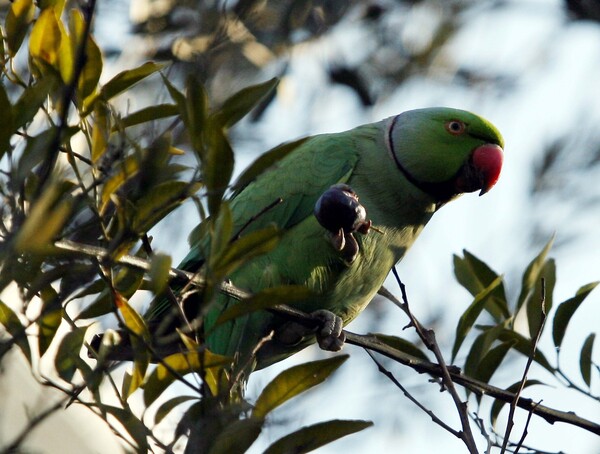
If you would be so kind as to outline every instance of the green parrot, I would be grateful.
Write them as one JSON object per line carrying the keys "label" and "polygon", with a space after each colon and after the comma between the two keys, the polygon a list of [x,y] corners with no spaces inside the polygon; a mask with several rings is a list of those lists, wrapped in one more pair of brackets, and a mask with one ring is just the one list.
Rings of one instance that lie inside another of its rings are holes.
{"label": "green parrot", "polygon": [[[426,108],[411,111],[345,132],[313,136],[303,141],[287,155],[257,177],[229,200],[235,232],[241,231],[244,235],[273,223],[282,231],[280,241],[274,249],[245,263],[228,277],[235,286],[252,293],[271,287],[292,284],[305,286],[312,291],[312,296],[293,305],[323,322],[316,331],[268,311],[256,311],[215,326],[216,319],[231,305],[244,303],[220,293],[205,312],[202,329],[206,346],[214,353],[252,359],[252,370],[263,368],[289,356],[317,340],[323,349],[339,350],[343,342],[342,327],[351,321],[366,307],[383,283],[391,269],[402,258],[432,216],[442,206],[462,193],[478,191],[483,195],[498,181],[503,161],[503,137],[493,125],[479,116],[466,111],[448,108]],[[204,264],[209,241],[203,237],[197,239],[178,268],[196,273]],[[164,319],[171,305],[163,298],[152,303],[145,318],[150,322]],[[281,203],[264,210],[280,197]],[[260,343],[270,332],[272,336],[269,341]]]}

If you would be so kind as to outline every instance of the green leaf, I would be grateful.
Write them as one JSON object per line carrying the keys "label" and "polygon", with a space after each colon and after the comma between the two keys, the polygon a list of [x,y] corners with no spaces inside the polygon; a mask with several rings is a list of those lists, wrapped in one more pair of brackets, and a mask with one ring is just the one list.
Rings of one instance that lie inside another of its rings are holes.
{"label": "green leaf", "polygon": [[166,65],[153,62],[147,62],[134,69],[122,71],[114,77],[102,87],[101,92],[102,97],[106,100],[108,100],[125,91],[149,76],[165,67]]}
{"label": "green leaf", "polygon": [[[454,271],[457,281],[475,297],[495,280],[500,276],[491,269],[488,265],[466,250],[463,250],[464,258],[454,255]],[[503,283],[495,289],[489,296],[490,300],[485,309],[494,317],[497,322],[504,321],[510,317],[510,312],[508,308],[507,300]]]}
{"label": "green leaf", "polygon": [[28,362],[31,363],[31,349],[26,335],[25,328],[14,311],[2,301],[0,299],[0,323],[6,331],[13,339],[15,343],[20,349],[27,359]]}
{"label": "green leaf", "polygon": [[168,254],[157,253],[152,256],[149,275],[153,293],[157,295],[162,293],[169,281],[169,273],[171,269],[172,259]]}
{"label": "green leaf", "polygon": [[504,324],[488,327],[483,327],[483,332],[476,338],[472,344],[469,352],[465,361],[464,368],[465,374],[472,376],[476,375],[482,358],[486,355],[498,337],[506,327],[506,321]]}
{"label": "green leaf", "polygon": [[273,78],[263,83],[251,86],[243,89],[233,95],[225,101],[220,109],[215,115],[219,124],[226,128],[230,127],[236,123],[254,108],[260,101],[268,96],[271,91],[275,89],[279,82],[279,78]]}
{"label": "green leaf", "polygon": [[35,15],[35,6],[33,0],[16,0],[12,2],[6,18],[5,29],[6,27],[6,39],[10,56],[14,57],[18,51],[27,33],[30,24],[33,20]]}
{"label": "green leaf", "polygon": [[173,409],[182,404],[189,401],[198,399],[198,396],[187,396],[177,396],[170,399],[160,405],[155,414],[154,419],[154,424],[156,425],[160,423]]}
{"label": "green leaf", "polygon": [[523,276],[521,290],[515,311],[515,315],[519,310],[529,299],[539,280],[545,265],[547,255],[554,241],[554,237],[552,237],[544,247],[540,253],[534,258],[528,266]]}
{"label": "green leaf", "polygon": [[488,300],[489,295],[500,285],[502,284],[502,277],[498,276],[484,289],[478,293],[474,300],[461,317],[457,326],[455,341],[453,347],[451,360],[453,363],[461,346],[476,320],[484,308]]}
{"label": "green leaf", "polygon": [[[544,263],[530,297],[526,303],[527,318],[530,336],[533,339],[537,337],[537,334],[541,327],[542,320],[549,312],[553,303],[553,292],[556,280],[556,268],[554,259],[548,259]],[[542,308],[542,278],[544,281],[544,288],[545,294]]]}
{"label": "green leaf", "polygon": [[587,386],[591,388],[592,355],[593,346],[595,339],[596,334],[591,332],[585,340],[580,353],[580,371],[583,379]]}
{"label": "green leaf", "polygon": [[39,110],[56,84],[57,78],[50,74],[46,74],[34,84],[26,88],[14,105],[14,128],[17,129],[22,127],[32,121],[35,115]]}
{"label": "green leaf", "polygon": [[[98,46],[92,36],[88,36],[85,45],[85,63],[81,71],[77,87],[77,99],[79,107],[83,106],[83,100],[94,92],[98,84],[102,72],[103,64],[101,52]],[[67,53],[71,56],[72,60],[67,62],[63,62],[61,52],[61,72],[65,83],[70,83],[76,66],[75,58],[84,37],[85,25],[85,20],[82,13],[76,9],[71,9],[69,17],[69,30],[71,35],[69,40]]]}
{"label": "green leaf", "polygon": [[274,249],[279,244],[283,231],[272,225],[262,229],[250,232],[232,243],[229,244],[218,258],[212,265],[212,270],[222,275],[226,275],[231,273],[241,265],[255,257],[262,255]]}
{"label": "green leaf", "polygon": [[565,301],[559,305],[555,313],[553,321],[553,337],[554,345],[559,348],[561,347],[568,325],[572,317],[581,304],[600,282],[593,282],[583,286],[576,292],[575,296]]}
{"label": "green leaf", "polygon": [[46,352],[54,338],[62,320],[62,309],[56,293],[52,287],[48,287],[41,292],[41,296],[43,303],[41,314],[42,314],[38,320],[38,346],[40,357]]}
{"label": "green leaf", "polygon": [[229,424],[221,431],[212,444],[209,454],[241,454],[245,453],[258,437],[261,431],[264,421],[256,418],[240,419]]}
{"label": "green leaf", "polygon": [[66,185],[59,183],[54,183],[47,188],[33,205],[15,239],[15,249],[21,252],[42,253],[48,250],[51,246],[51,242],[57,235],[67,220],[72,210],[73,200],[68,196],[62,198],[63,192],[67,189]]}
{"label": "green leaf", "polygon": [[102,190],[100,211],[104,212],[108,206],[112,195],[128,180],[139,172],[140,159],[137,155],[128,156],[128,157],[120,163],[119,167],[115,173],[106,181]]}
{"label": "green leaf", "polygon": [[292,142],[282,144],[266,152],[260,156],[243,171],[232,186],[232,188],[234,195],[238,193],[258,176],[273,166],[277,162],[302,145],[308,138],[303,138]]}
{"label": "green leaf", "polygon": [[[173,116],[178,114],[179,112],[178,106],[173,104],[158,104],[141,109],[122,118],[120,122],[121,127],[125,128]],[[116,125],[113,130],[117,129]]]}
{"label": "green leaf", "polygon": [[185,200],[198,189],[198,185],[191,185],[188,183],[180,181],[166,181],[155,186],[148,190],[136,203],[136,211],[132,223],[132,228],[134,232],[141,233],[145,233],[158,223],[162,219]]}
{"label": "green leaf", "polygon": [[89,368],[80,355],[80,351],[83,345],[85,339],[85,335],[88,327],[85,326],[76,328],[65,335],[60,344],[54,361],[55,367],[60,377],[67,382],[71,381],[77,369],[81,369],[88,370]]}
{"label": "green leaf", "polygon": [[429,361],[428,356],[418,347],[414,344],[405,339],[398,337],[384,334],[376,333],[372,333],[378,340],[391,347],[399,351],[406,353],[422,360]]}
{"label": "green leaf", "polygon": [[234,153],[227,137],[222,129],[217,127],[209,127],[205,134],[206,140],[206,152],[202,162],[202,177],[207,189],[208,199],[208,208],[211,215],[215,215],[218,211],[220,207],[223,195],[228,187],[233,172],[234,164]]}
{"label": "green leaf", "polygon": [[278,440],[272,444],[265,450],[264,454],[286,454],[291,453],[298,454],[307,453],[317,449],[338,439],[365,429],[373,425],[371,421],[353,420],[332,420],[304,427]]}
{"label": "green leaf", "polygon": [[136,451],[142,453],[151,452],[147,439],[148,429],[143,422],[134,415],[131,411],[116,407],[102,404],[101,409],[105,411],[117,419],[131,437],[136,445]]}
{"label": "green leaf", "polygon": [[[168,356],[158,364],[156,368],[149,376],[143,386],[144,390],[144,402],[147,407],[154,402],[166,389],[171,384],[180,376],[193,372],[199,373],[206,372],[210,369],[219,370],[231,364],[231,359],[223,356],[214,354],[204,348],[197,351],[191,351],[179,353]],[[173,375],[171,371],[175,372],[177,376]]]}
{"label": "green leaf", "polygon": [[29,52],[32,58],[41,60],[53,66],[58,64],[60,46],[62,38],[58,20],[56,16],[55,10],[51,8],[47,8],[42,11],[36,21],[32,29],[29,41]]}
{"label": "green leaf", "polygon": [[107,101],[117,95],[127,90],[149,76],[165,67],[165,64],[161,64],[153,62],[147,62],[136,68],[123,71],[115,76],[103,86],[98,94],[92,97],[86,99],[85,103],[84,110],[88,111],[95,101],[100,97]]}
{"label": "green leaf", "polygon": [[13,108],[8,97],[3,84],[0,84],[0,112],[2,112],[2,122],[0,122],[0,158],[2,158],[4,154],[10,147],[10,139],[15,131],[13,116]]}
{"label": "green leaf", "polygon": [[206,122],[208,114],[208,96],[204,87],[197,77],[190,75],[187,80],[186,87],[186,113],[184,120],[191,140],[192,146],[199,157],[201,162],[204,160],[205,151],[204,146],[204,131],[206,126]]}
{"label": "green leaf", "polygon": [[287,285],[278,287],[266,288],[255,294],[251,297],[236,304],[231,305],[224,311],[220,315],[214,324],[216,326],[249,313],[274,307],[281,304],[285,304],[290,305],[314,297],[314,292],[304,286],[298,285]]}
{"label": "green leaf", "polygon": [[[490,415],[490,420],[493,427],[496,427],[496,423],[500,412],[507,403],[501,400],[496,399],[493,404],[491,408]],[[509,391],[511,393],[516,393],[519,389],[521,385],[521,381],[519,381],[506,388],[506,391]],[[538,385],[545,385],[544,383],[538,380],[526,380],[523,389],[531,386]]]}
{"label": "green leaf", "polygon": [[273,410],[288,400],[313,387],[321,383],[335,371],[349,357],[346,355],[339,355],[323,360],[315,361],[292,367],[282,372],[276,377],[263,389],[256,402],[252,413],[252,417],[263,419]]}
{"label": "green leaf", "polygon": [[[514,342],[513,348],[528,358],[531,356],[533,345],[532,340],[524,337],[518,333],[508,329],[504,329],[499,336],[499,340],[504,341]],[[542,352],[538,349],[535,354],[534,359],[535,362],[553,374],[556,369],[551,365]]]}
{"label": "green leaf", "polygon": [[479,364],[474,378],[482,381],[488,383],[495,372],[501,364],[509,350],[515,345],[515,341],[506,341],[488,351],[482,359]]}

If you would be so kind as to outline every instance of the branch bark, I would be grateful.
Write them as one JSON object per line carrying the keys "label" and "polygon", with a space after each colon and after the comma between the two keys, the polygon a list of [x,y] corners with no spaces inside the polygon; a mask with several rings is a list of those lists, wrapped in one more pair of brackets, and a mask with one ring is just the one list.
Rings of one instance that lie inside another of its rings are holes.
{"label": "branch bark", "polygon": [[[567,412],[553,409],[539,404],[531,399],[518,396],[516,394],[475,379],[463,374],[457,366],[447,366],[447,370],[453,383],[459,385],[480,396],[485,395],[500,400],[509,404],[516,401],[516,406],[540,417],[551,424],[560,422],[576,426],[600,436],[600,424],[578,416],[572,411]],[[423,360],[393,348],[382,342],[373,335],[360,335],[344,330],[347,344],[358,346],[383,355],[420,373],[425,373],[437,378],[442,378],[444,372],[439,364]],[[94,258],[103,263],[118,264],[132,267],[144,271],[149,271],[151,265],[148,261],[129,255],[122,256],[117,259],[112,259],[108,251],[100,247],[81,244],[66,240],[62,240],[55,243],[55,247],[61,251],[72,254]],[[281,305],[269,310],[311,327],[317,326],[319,322],[306,313],[288,306]],[[230,283],[225,282],[221,284],[220,291],[236,299],[242,300],[251,297],[250,293],[239,289]],[[200,277],[185,271],[173,268],[169,273],[172,278],[183,278],[188,279],[195,285],[201,288],[206,284]]]}

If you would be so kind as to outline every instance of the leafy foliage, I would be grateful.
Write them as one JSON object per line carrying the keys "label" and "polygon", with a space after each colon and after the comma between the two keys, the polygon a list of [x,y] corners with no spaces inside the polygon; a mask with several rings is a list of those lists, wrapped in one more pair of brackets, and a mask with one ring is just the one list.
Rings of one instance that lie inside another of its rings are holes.
{"label": "leafy foliage", "polygon": [[[248,233],[234,232],[228,199],[300,144],[303,139],[277,147],[259,157],[232,182],[235,155],[227,130],[272,96],[278,84],[277,78],[244,88],[214,106],[200,76],[190,76],[182,89],[168,79],[169,65],[152,61],[121,72],[102,85],[103,55],[90,32],[94,2],[64,12],[65,2],[12,1],[3,25],[0,142],[0,192],[3,198],[0,222],[0,321],[0,359],[16,348],[25,357],[43,385],[59,389],[103,419],[134,451],[147,452],[154,444],[169,452],[179,439],[188,438],[188,452],[244,452],[256,441],[278,407],[328,379],[347,359],[344,355],[288,368],[266,385],[254,403],[246,401],[241,391],[248,358],[227,358],[210,352],[194,332],[176,333],[184,349],[162,353],[152,341],[152,332],[130,300],[145,291],[157,296],[173,289],[176,304],[189,295],[209,303],[232,271],[276,246],[282,233],[270,227]],[[558,361],[571,319],[598,283],[585,285],[571,298],[552,307],[557,266],[549,256],[551,241],[526,268],[517,301],[508,301],[504,278],[468,251],[454,258],[456,278],[475,298],[458,321],[451,359],[468,349],[462,369],[471,378],[486,384],[517,353],[591,398],[599,369],[592,356],[596,335],[588,334],[578,355],[582,386],[567,378]],[[203,282],[179,284],[182,276],[171,269],[171,256],[153,252],[149,232],[182,203],[195,200],[199,218],[208,221],[192,235],[211,235],[212,245]],[[331,420],[301,428],[273,443],[266,452],[307,452],[372,425],[367,421]],[[132,347],[132,367],[118,387],[112,377],[111,347],[117,334],[108,331],[88,362],[84,357],[89,348],[89,320],[106,315],[116,316]],[[310,297],[305,287],[283,286],[262,290],[224,312],[217,323]],[[136,84],[153,78],[169,100],[131,112],[121,112],[119,101],[130,95]],[[140,393],[146,408],[155,407],[154,425],[177,413],[182,415],[171,442],[159,439],[150,420],[129,407],[129,398]],[[423,348],[393,335],[378,334],[373,337],[399,355],[406,355],[417,364],[428,363],[430,357]],[[310,2],[293,2],[284,8],[288,34],[308,21]],[[556,360],[537,349],[537,337],[551,324]],[[524,378],[506,389],[517,394],[542,381]],[[495,423],[506,401],[496,400],[492,406],[489,419]],[[185,388],[187,395],[165,398],[173,382]],[[238,2],[236,14],[243,17],[253,2]],[[180,129],[188,142],[185,146],[175,141]],[[39,369],[42,362],[53,365],[51,373]],[[114,392],[109,404],[103,393],[107,387]]]}
{"label": "leafy foliage", "polygon": [[[210,296],[231,271],[277,245],[281,233],[270,227],[250,233],[233,232],[228,202],[235,156],[226,132],[276,88],[276,79],[242,89],[217,106],[211,106],[205,89],[197,77],[189,77],[182,91],[165,76],[167,65],[151,61],[121,72],[100,86],[104,57],[90,33],[93,1],[81,9],[63,10],[65,2],[47,2],[38,7],[30,0],[13,1],[4,25],[4,76],[0,90],[0,108],[4,115],[0,130],[0,157],[3,167],[0,188],[3,198],[0,247],[0,290],[20,296],[0,303],[0,359],[15,346],[36,369],[41,359],[51,356],[54,369],[41,384],[58,387],[112,425],[118,420],[123,441],[139,452],[147,452],[152,441],[166,448],[142,417],[128,406],[128,398],[141,391],[145,406],[158,406],[154,421],[158,423],[185,403],[190,404],[181,421],[173,443],[182,435],[201,439],[202,452],[243,452],[260,434],[270,412],[287,400],[324,381],[347,358],[342,356],[289,369],[267,386],[253,406],[243,400],[240,390],[244,366],[235,359],[212,354],[193,333],[181,334],[182,351],[160,356],[153,347],[150,328],[129,300],[141,291],[163,294],[172,278],[171,257],[153,253],[148,232],[177,207],[191,198],[199,200],[199,218],[211,217],[209,233],[214,243],[208,262],[210,279],[197,292]],[[114,334],[109,332],[100,342],[92,360],[84,360],[89,346],[88,319],[110,314],[117,317],[132,346],[133,367],[115,390],[118,404],[104,402],[101,390],[110,373],[110,355]],[[119,111],[119,98],[130,96],[133,86],[150,78],[157,79],[171,100],[126,114]],[[306,288],[280,287],[251,296],[243,311],[223,314],[229,318],[307,297]],[[331,421],[336,433],[319,439],[318,446],[367,427],[370,423]],[[271,153],[251,165],[237,188],[274,163],[286,153]],[[190,151],[181,151],[173,141],[173,127],[183,127],[190,141]],[[175,382],[183,384],[192,394],[164,400],[164,391]],[[293,434],[293,439],[309,447],[317,427]],[[123,264],[123,258],[140,261],[136,267]],[[29,64],[21,68],[16,61],[25,55]],[[189,166],[186,154],[196,158],[196,166]],[[30,320],[30,310],[40,313]]]}

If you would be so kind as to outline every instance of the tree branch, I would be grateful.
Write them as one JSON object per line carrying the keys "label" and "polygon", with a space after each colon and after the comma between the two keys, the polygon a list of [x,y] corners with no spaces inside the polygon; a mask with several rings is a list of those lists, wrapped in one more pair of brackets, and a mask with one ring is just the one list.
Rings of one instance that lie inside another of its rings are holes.
{"label": "tree branch", "polygon": [[[560,422],[576,426],[600,436],[600,424],[591,421],[578,416],[574,413],[557,410],[541,405],[528,398],[519,397],[515,400],[516,394],[475,379],[463,374],[459,368],[451,365],[446,367],[453,382],[480,396],[485,395],[509,403],[516,401],[516,406],[532,413],[542,418],[551,424]],[[360,335],[344,330],[347,344],[358,346],[381,354],[420,373],[426,373],[434,377],[442,378],[442,371],[440,365],[413,356],[396,349],[382,342],[372,334]],[[100,247],[87,245],[65,240],[55,242],[55,247],[61,251],[72,254],[94,258],[100,262],[123,265],[147,272],[150,268],[150,262],[127,254],[116,259],[111,258],[107,250]],[[315,326],[319,323],[309,315],[290,306],[280,305],[270,310],[308,326]],[[250,297],[249,293],[237,288],[233,284],[225,282],[221,284],[220,291],[233,298],[241,300]],[[201,288],[206,284],[201,277],[185,271],[173,268],[169,274],[171,278],[183,278],[191,280],[193,284]]]}

